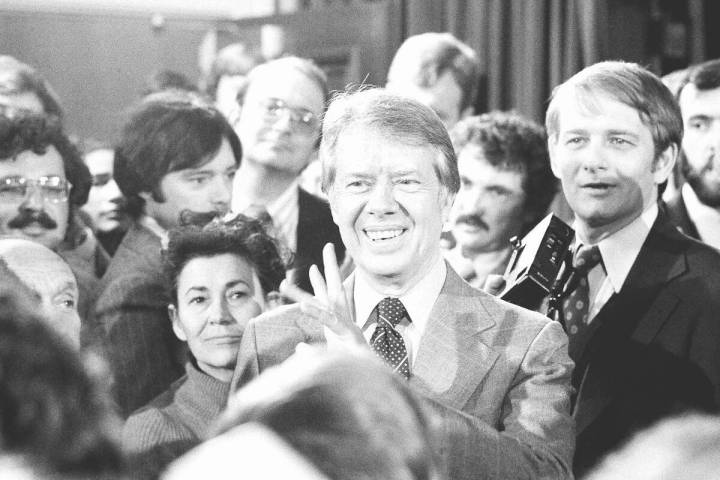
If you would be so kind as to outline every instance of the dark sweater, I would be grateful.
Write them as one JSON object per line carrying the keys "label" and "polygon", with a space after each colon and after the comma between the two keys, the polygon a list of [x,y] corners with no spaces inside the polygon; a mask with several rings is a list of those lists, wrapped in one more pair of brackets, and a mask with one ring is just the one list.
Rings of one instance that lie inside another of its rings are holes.
{"label": "dark sweater", "polygon": [[[132,470],[162,469],[169,463],[204,440],[208,427],[224,408],[229,392],[229,383],[225,383],[199,370],[191,361],[185,366],[186,374],[172,384],[168,390],[157,397],[147,405],[137,410],[128,418],[123,431],[123,446],[131,458]],[[152,478],[152,475],[138,475],[144,478]]]}

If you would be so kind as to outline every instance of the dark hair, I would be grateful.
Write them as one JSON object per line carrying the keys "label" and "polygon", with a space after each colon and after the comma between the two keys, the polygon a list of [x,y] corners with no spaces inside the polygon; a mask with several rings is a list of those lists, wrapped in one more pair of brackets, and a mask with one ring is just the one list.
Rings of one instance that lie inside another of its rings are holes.
{"label": "dark hair", "polygon": [[122,473],[124,469],[122,454],[116,439],[116,419],[112,413],[109,396],[96,382],[76,352],[43,322],[29,306],[20,292],[4,282],[0,282],[0,449],[5,452],[20,455],[36,468],[55,474],[76,478],[100,478]]}
{"label": "dark hair", "polygon": [[58,152],[62,159],[65,176],[72,185],[69,197],[70,207],[79,207],[84,205],[87,201],[92,182],[92,177],[77,148],[64,132],[58,117],[39,115],[23,115],[9,118],[0,115],[0,161],[13,161],[16,156],[25,151],[30,151],[40,156],[47,152],[48,147],[53,146]]}
{"label": "dark hair", "polygon": [[214,430],[218,434],[248,422],[257,422],[271,429],[329,478],[336,480],[353,480],[361,478],[366,480],[397,479],[428,480],[437,477],[439,463],[435,453],[436,431],[418,396],[412,391],[407,382],[370,353],[354,354],[325,351],[310,351],[292,357],[277,367],[266,371],[232,396],[225,411],[218,420]]}
{"label": "dark hair", "polygon": [[676,92],[679,99],[679,97],[684,87],[689,84],[693,84],[700,91],[720,88],[720,59],[716,59],[688,67],[684,80]]}
{"label": "dark hair", "polygon": [[146,80],[144,88],[140,94],[144,96],[168,90],[175,89],[193,92],[199,91],[197,87],[188,77],[181,73],[173,70],[164,69],[153,72]]}
{"label": "dark hair", "polygon": [[173,304],[177,305],[177,281],[186,264],[192,259],[200,257],[209,257],[224,254],[234,254],[243,258],[252,264],[258,276],[264,294],[277,290],[281,281],[285,278],[286,268],[289,262],[284,261],[281,248],[276,240],[268,234],[260,221],[239,214],[234,217],[214,221],[202,227],[191,225],[170,230],[168,246],[163,252],[164,268],[170,294]]}
{"label": "dark hair", "polygon": [[413,72],[417,85],[427,88],[433,86],[443,74],[449,71],[462,92],[461,102],[459,106],[461,112],[468,108],[473,106],[476,98],[480,76],[480,64],[477,55],[473,49],[449,33],[440,33],[430,32],[412,36],[406,39],[396,52],[388,71],[388,84],[398,78]]}
{"label": "dark hair", "polygon": [[218,51],[208,74],[202,81],[202,86],[205,93],[209,96],[214,98],[220,79],[224,76],[247,75],[259,62],[258,58],[242,43],[232,43]]}
{"label": "dark hair", "polygon": [[398,142],[410,145],[426,146],[438,150],[438,160],[433,164],[440,183],[452,196],[457,193],[460,185],[456,155],[446,129],[437,115],[428,107],[410,98],[392,94],[381,88],[368,88],[357,91],[340,93],[333,98],[324,118],[319,156],[322,163],[322,190],[327,193],[334,182],[335,172],[336,149],[340,136],[346,131],[357,125],[368,127]]}
{"label": "dark hair", "polygon": [[138,195],[142,192],[150,192],[158,203],[164,200],[160,187],[161,179],[170,172],[201,166],[211,160],[212,156],[220,149],[223,139],[228,139],[238,165],[243,153],[239,139],[223,115],[198,94],[177,90],[169,90],[147,96],[132,109],[123,129],[120,141],[115,150],[114,175],[117,185],[127,200],[127,209],[130,215],[136,218],[143,212],[144,200]]}
{"label": "dark hair", "polygon": [[557,191],[557,181],[551,169],[547,145],[547,139],[544,128],[538,124],[514,112],[493,111],[482,115],[461,120],[451,131],[451,136],[457,156],[469,145],[481,148],[483,156],[488,163],[496,168],[521,172],[523,176],[522,186],[525,193],[525,210],[528,214],[528,220],[523,226],[522,234],[527,233],[546,213]]}
{"label": "dark hair", "polygon": [[7,55],[0,55],[0,93],[7,95],[20,94],[28,92],[35,94],[43,105],[44,113],[48,115],[54,115],[61,119],[64,115],[58,96],[47,81],[31,66]]}

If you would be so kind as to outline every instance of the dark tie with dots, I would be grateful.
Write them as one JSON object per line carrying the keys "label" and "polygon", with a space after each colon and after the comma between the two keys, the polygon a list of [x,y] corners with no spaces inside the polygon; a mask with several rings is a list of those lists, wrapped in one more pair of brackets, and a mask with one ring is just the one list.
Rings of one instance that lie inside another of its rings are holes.
{"label": "dark tie with dots", "polygon": [[569,282],[573,282],[574,287],[562,303],[562,309],[566,332],[572,341],[573,337],[578,336],[587,325],[589,310],[589,290],[587,273],[601,261],[601,255],[598,246],[587,246],[581,245],[577,250],[573,257],[573,273]]}
{"label": "dark tie with dots", "polygon": [[380,358],[384,359],[393,369],[403,375],[406,379],[410,377],[409,362],[407,350],[401,334],[394,328],[405,318],[410,320],[406,310],[400,300],[396,298],[387,297],[380,301],[377,307],[377,326],[370,340],[370,345]]}

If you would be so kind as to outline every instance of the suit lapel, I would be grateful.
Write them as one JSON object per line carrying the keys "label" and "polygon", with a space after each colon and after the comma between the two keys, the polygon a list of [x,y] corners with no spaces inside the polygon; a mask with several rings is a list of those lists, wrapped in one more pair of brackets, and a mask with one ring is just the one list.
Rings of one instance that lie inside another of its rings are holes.
{"label": "suit lapel", "polygon": [[433,308],[425,331],[421,338],[413,368],[410,383],[421,392],[439,401],[459,409],[463,407],[480,382],[496,361],[498,354],[479,340],[477,335],[495,325],[482,300],[482,296],[463,281],[448,265],[446,281]]}
{"label": "suit lapel", "polygon": [[[578,378],[573,383],[579,386],[574,414],[577,432],[580,433],[598,417],[614,398],[613,372],[606,372],[604,366],[592,360],[600,351],[614,348],[609,344],[618,335],[629,335],[635,341],[645,345],[651,343],[670,316],[679,300],[672,295],[660,295],[660,291],[666,284],[687,271],[687,259],[678,240],[679,234],[661,212],[644,244],[620,293],[612,296],[592,323],[598,322],[598,328],[577,363]],[[608,328],[620,333],[613,335],[603,334]]]}

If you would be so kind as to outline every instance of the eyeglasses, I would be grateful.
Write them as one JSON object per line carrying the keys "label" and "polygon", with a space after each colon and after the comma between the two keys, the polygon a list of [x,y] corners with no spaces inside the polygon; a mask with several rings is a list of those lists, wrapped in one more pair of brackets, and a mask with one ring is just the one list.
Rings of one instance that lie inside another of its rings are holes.
{"label": "eyeglasses", "polygon": [[318,116],[306,109],[302,108],[297,108],[289,106],[282,100],[271,98],[259,103],[259,106],[262,110],[266,123],[272,123],[276,121],[286,114],[290,117],[291,123],[294,129],[305,134],[315,133],[319,123]]}
{"label": "eyeglasses", "polygon": [[36,180],[15,176],[0,178],[0,197],[3,201],[22,202],[26,197],[31,186],[39,190],[44,200],[54,203],[60,203],[68,200],[70,190],[72,186],[68,181],[64,180],[57,176],[43,176]]}

